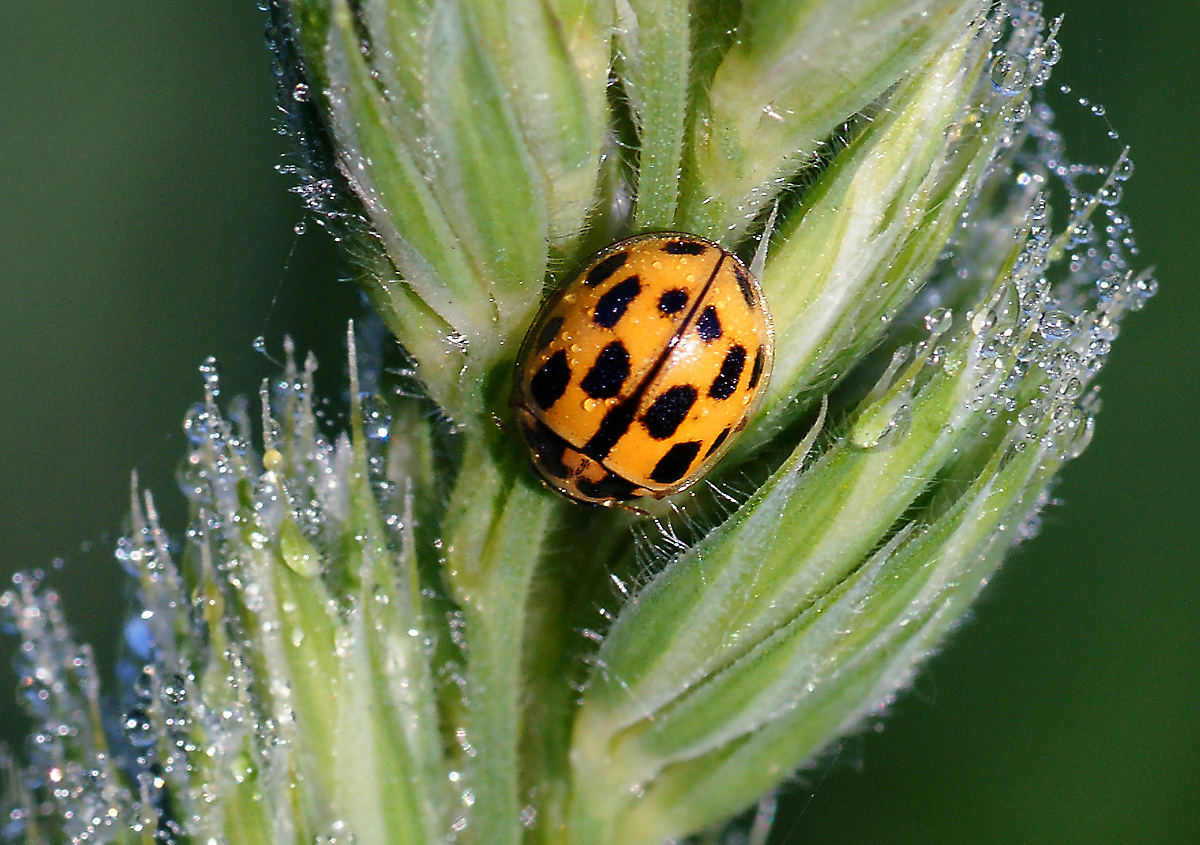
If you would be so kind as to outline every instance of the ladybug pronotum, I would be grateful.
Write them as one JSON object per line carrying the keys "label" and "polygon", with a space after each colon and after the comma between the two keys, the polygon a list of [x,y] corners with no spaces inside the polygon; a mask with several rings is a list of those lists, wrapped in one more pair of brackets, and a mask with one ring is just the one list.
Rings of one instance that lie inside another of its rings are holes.
{"label": "ladybug pronotum", "polygon": [[716,243],[688,234],[660,232],[619,241],[593,258],[578,277],[548,299],[528,333],[518,358],[513,403],[517,422],[529,446],[536,471],[550,487],[578,502],[607,505],[644,496],[659,498],[686,489],[720,459],[743,428],[767,385],[773,361],[772,321],[758,283],[737,257]]}

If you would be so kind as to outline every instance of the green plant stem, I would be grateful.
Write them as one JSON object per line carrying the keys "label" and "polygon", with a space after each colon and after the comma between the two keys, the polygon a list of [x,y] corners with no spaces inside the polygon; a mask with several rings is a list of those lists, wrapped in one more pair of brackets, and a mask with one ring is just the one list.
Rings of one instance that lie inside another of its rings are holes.
{"label": "green plant stem", "polygon": [[461,737],[465,775],[464,803],[470,807],[470,823],[463,833],[470,841],[492,845],[516,845],[521,841],[519,745],[523,730],[522,717],[523,692],[522,655],[529,589],[553,511],[558,505],[531,479],[507,466],[513,459],[494,459],[478,440],[472,439],[464,456],[463,469],[452,495],[443,536],[446,576],[461,610],[464,632],[468,638],[466,684],[467,692],[464,733]]}

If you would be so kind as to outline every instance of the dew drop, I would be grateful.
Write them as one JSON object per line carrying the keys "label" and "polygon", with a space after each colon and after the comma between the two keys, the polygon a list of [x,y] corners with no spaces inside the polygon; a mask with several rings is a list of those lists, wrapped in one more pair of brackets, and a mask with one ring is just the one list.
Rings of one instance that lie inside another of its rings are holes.
{"label": "dew drop", "polygon": [[1110,274],[1099,279],[1096,283],[1097,296],[1104,301],[1112,300],[1119,293],[1122,288],[1122,277],[1115,274]]}
{"label": "dew drop", "polygon": [[1022,100],[1014,104],[1014,105],[1008,117],[1009,121],[1020,122],[1025,120],[1029,117],[1030,107],[1028,100]]}
{"label": "dew drop", "polygon": [[1072,377],[1065,383],[1060,392],[1063,397],[1067,399],[1076,399],[1083,393],[1083,385],[1080,379]]}
{"label": "dew drop", "polygon": [[924,316],[924,324],[926,329],[933,338],[939,337],[944,334],[951,326],[953,319],[953,315],[950,309],[943,307],[938,307]]}
{"label": "dew drop", "polygon": [[526,805],[520,812],[518,817],[520,822],[525,829],[532,830],[536,824],[537,816],[537,811],[532,805]]}
{"label": "dew drop", "polygon": [[1019,362],[1028,363],[1036,360],[1040,358],[1046,348],[1046,343],[1044,339],[1036,334],[1029,337],[1024,346],[1017,351],[1016,357]]}
{"label": "dew drop", "polygon": [[1118,181],[1126,181],[1130,179],[1134,171],[1134,164],[1132,160],[1126,156],[1122,156],[1114,166],[1112,174],[1113,178]]}
{"label": "dew drop", "polygon": [[989,308],[985,308],[974,314],[971,319],[971,331],[977,335],[982,334],[995,325],[997,317],[994,311]]}
{"label": "dew drop", "polygon": [[148,715],[138,707],[128,712],[122,722],[122,726],[131,744],[138,747],[146,747],[151,745],[155,742],[156,736]]}
{"label": "dew drop", "polygon": [[1050,311],[1043,315],[1039,323],[1038,332],[1044,338],[1055,341],[1065,339],[1071,335],[1075,326],[1073,317],[1065,311]]}
{"label": "dew drop", "polygon": [[1095,227],[1089,219],[1084,219],[1077,222],[1071,229],[1070,234],[1072,241],[1078,244],[1082,244],[1089,243],[1095,240]]}
{"label": "dew drop", "polygon": [[1103,205],[1110,207],[1116,206],[1122,200],[1122,190],[1119,184],[1114,182],[1103,185],[1097,194],[1097,200]]}
{"label": "dew drop", "polygon": [[1025,56],[999,52],[994,58],[989,69],[989,74],[992,84],[996,91],[1005,96],[1015,96],[1026,90],[1030,85],[1029,63]]}
{"label": "dew drop", "polygon": [[850,435],[850,443],[854,448],[864,451],[875,451],[893,448],[909,432],[912,419],[911,399],[903,395],[899,395],[867,412],[856,424]]}
{"label": "dew drop", "polygon": [[1064,451],[1066,459],[1074,459],[1084,452],[1094,437],[1095,427],[1094,417],[1089,415],[1077,426],[1072,438],[1066,445]]}
{"label": "dew drop", "polygon": [[199,368],[206,390],[212,398],[218,397],[220,392],[219,383],[219,374],[215,357],[209,355]]}
{"label": "dew drop", "polygon": [[1044,44],[1042,62],[1045,65],[1052,66],[1058,63],[1061,58],[1061,45],[1055,40],[1051,39]]}

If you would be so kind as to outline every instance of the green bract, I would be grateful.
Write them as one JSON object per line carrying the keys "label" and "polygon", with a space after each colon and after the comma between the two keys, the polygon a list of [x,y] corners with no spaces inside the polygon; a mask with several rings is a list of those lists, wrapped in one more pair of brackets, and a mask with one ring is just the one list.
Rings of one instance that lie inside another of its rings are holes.
{"label": "green bract", "polygon": [[[106,711],[88,649],[74,643],[52,595],[26,576],[1,600],[24,643],[21,680],[37,728],[27,769],[5,757],[7,840],[651,845],[707,831],[712,841],[746,835],[733,820],[841,736],[888,707],[1016,543],[1033,535],[1055,473],[1089,443],[1099,402],[1095,380],[1125,315],[1154,293],[1154,280],[1130,267],[1131,229],[1116,202],[1133,166],[1123,151],[1108,168],[1069,165],[1040,94],[1059,51],[1038,2],[965,0],[619,0],[282,0],[270,10],[282,102],[304,159],[297,190],[354,254],[364,290],[404,351],[370,349],[403,360],[360,368],[352,330],[347,431],[332,435],[315,420],[311,359],[262,388],[260,421],[239,404],[222,413],[214,371],[186,423],[190,446],[181,474],[193,517],[186,534],[169,540],[147,494],[134,487],[131,530],[117,554],[137,583],[119,684]],[[640,512],[574,506],[539,485],[507,420],[515,352],[544,295],[612,239],[651,230],[683,230],[718,240],[756,268],[775,318],[775,373],[759,414],[709,482]]]}

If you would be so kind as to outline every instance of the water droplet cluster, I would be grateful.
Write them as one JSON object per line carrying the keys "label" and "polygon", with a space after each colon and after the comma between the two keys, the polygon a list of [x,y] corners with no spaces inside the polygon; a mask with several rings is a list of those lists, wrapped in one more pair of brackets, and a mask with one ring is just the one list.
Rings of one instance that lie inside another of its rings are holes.
{"label": "water droplet cluster", "polygon": [[[53,594],[25,575],[0,600],[10,628],[22,641],[20,672],[26,708],[38,722],[29,772],[50,772],[50,780],[25,779],[0,839],[23,842],[31,825],[64,830],[74,842],[108,841],[116,830],[146,830],[158,841],[226,841],[234,825],[257,825],[268,839],[292,838],[297,800],[312,808],[303,821],[321,842],[389,841],[387,828],[364,807],[397,801],[395,781],[371,775],[377,794],[364,796],[352,772],[338,771],[339,758],[376,768],[397,765],[398,742],[427,755],[426,766],[445,766],[432,703],[435,593],[419,586],[414,557],[414,492],[409,453],[389,450],[395,426],[425,426],[418,412],[397,423],[384,405],[356,399],[351,416],[356,437],[327,438],[318,422],[313,395],[314,359],[297,368],[290,342],[283,377],[262,388],[262,459],[252,444],[252,424],[245,402],[235,401],[227,414],[217,408],[221,382],[212,359],[201,367],[206,399],[188,412],[184,426],[190,447],[179,478],[194,520],[182,541],[173,542],[161,528],[152,495],[133,487],[131,532],[118,542],[115,555],[137,585],[135,606],[125,625],[120,688],[112,703],[102,702],[90,651],[74,643]],[[428,796],[421,811],[435,824],[440,806],[463,801],[454,791]],[[240,806],[261,806],[264,816],[233,818]],[[403,441],[411,446],[418,434],[407,429]]]}
{"label": "water droplet cluster", "polygon": [[7,631],[19,635],[21,643],[16,666],[19,676],[19,693],[27,711],[38,723],[28,742],[29,776],[23,776],[4,752],[0,757],[9,793],[0,839],[15,842],[35,841],[46,816],[54,815],[53,829],[70,842],[105,842],[139,822],[139,798],[152,788],[152,778],[139,778],[131,782],[121,771],[120,748],[114,748],[106,735],[99,704],[99,681],[90,648],[76,643],[64,619],[56,592],[39,590],[38,577],[17,574],[12,589],[0,596],[0,610],[5,616]]}
{"label": "water droplet cluster", "polygon": [[[957,411],[945,419],[946,432],[960,457],[950,473],[978,473],[1001,467],[1014,455],[1034,450],[1044,470],[1040,484],[1046,484],[1063,463],[1079,455],[1092,440],[1100,397],[1094,379],[1105,364],[1125,314],[1141,309],[1157,288],[1151,275],[1132,268],[1137,251],[1129,218],[1119,206],[1123,186],[1134,172],[1128,149],[1116,150],[1111,167],[1071,163],[1049,107],[1032,93],[1044,86],[1060,52],[1054,39],[1061,20],[1043,21],[1039,3],[1012,3],[1004,11],[1006,32],[997,31],[988,77],[998,98],[990,107],[1011,110],[1011,100],[1021,102],[977,193],[984,200],[972,204],[921,298],[896,323],[921,326],[927,335],[920,342],[899,348],[860,410],[847,439],[854,449],[884,450],[902,443],[917,405],[947,378],[956,379]],[[1028,496],[1027,515],[1013,527],[1017,541],[1037,532],[1036,511],[1049,500],[1042,487],[1034,484]]]}

